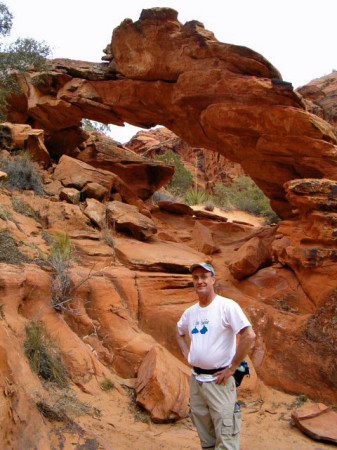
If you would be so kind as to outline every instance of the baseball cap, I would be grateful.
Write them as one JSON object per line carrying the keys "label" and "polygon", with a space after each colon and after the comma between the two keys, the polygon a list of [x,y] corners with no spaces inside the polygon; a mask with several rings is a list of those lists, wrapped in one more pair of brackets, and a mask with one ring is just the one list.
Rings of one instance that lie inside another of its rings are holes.
{"label": "baseball cap", "polygon": [[194,264],[190,267],[189,271],[192,273],[194,269],[198,268],[196,267],[201,267],[208,271],[212,273],[213,276],[215,276],[215,272],[213,266],[207,263],[203,262],[195,264]]}

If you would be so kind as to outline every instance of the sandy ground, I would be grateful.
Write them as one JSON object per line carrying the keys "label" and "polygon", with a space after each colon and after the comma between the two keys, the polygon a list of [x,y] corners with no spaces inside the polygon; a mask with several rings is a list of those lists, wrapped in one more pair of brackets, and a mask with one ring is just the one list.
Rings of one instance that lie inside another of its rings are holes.
{"label": "sandy ground", "polygon": [[[102,449],[128,450],[181,450],[185,449],[194,450],[200,450],[200,446],[197,433],[190,419],[185,419],[176,423],[164,424],[153,424],[143,414],[138,412],[128,396],[114,388],[107,394],[93,397],[87,394],[79,393],[79,398],[89,404],[99,405],[99,417],[81,416],[75,419],[76,423],[92,433],[95,438],[99,440]],[[281,450],[336,449],[336,446],[313,440],[305,435],[292,424],[291,413],[299,404],[299,398],[262,385],[258,396],[244,396],[239,392],[243,421],[240,437],[240,450],[257,450],[264,449]],[[142,418],[145,422],[138,421]]]}

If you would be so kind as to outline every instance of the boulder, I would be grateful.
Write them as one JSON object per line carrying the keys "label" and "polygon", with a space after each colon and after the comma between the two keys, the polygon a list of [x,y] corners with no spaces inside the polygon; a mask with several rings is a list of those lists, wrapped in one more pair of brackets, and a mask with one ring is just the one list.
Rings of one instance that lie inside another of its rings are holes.
{"label": "boulder", "polygon": [[81,194],[85,200],[85,198],[93,198],[97,200],[102,201],[107,198],[108,198],[109,194],[108,189],[100,184],[95,182],[90,182],[82,189]]}
{"label": "boulder", "polygon": [[182,214],[193,215],[193,209],[189,206],[185,204],[173,201],[166,201],[162,200],[157,203],[160,209],[173,213],[178,214]]}
{"label": "boulder", "polygon": [[148,217],[140,213],[137,207],[116,201],[106,203],[107,217],[108,224],[120,231],[128,231],[137,239],[142,240],[146,240],[156,233],[157,229],[153,221]]}
{"label": "boulder", "polygon": [[109,194],[112,192],[118,192],[121,196],[123,200],[138,207],[142,207],[143,203],[129,187],[116,175],[111,172],[101,169],[95,168],[84,162],[78,160],[64,154],[60,159],[58,164],[54,172],[54,179],[58,180],[66,187],[74,187],[81,190],[89,183],[96,183],[106,189]]}
{"label": "boulder", "polygon": [[117,258],[125,265],[136,270],[140,270],[184,273],[189,271],[189,267],[194,263],[202,261],[210,262],[210,258],[186,245],[179,243],[158,241],[154,239],[150,242],[141,242],[134,240],[128,240],[119,237],[116,241],[115,250]]}
{"label": "boulder", "polygon": [[93,222],[98,226],[101,228],[106,224],[106,213],[107,209],[106,206],[97,200],[93,198],[88,198],[86,201],[86,207],[84,210],[84,214]]}
{"label": "boulder", "polygon": [[195,243],[197,250],[205,254],[210,255],[216,252],[218,249],[214,242],[211,231],[207,227],[200,223],[201,222],[196,221],[195,224],[192,235],[192,238]]}
{"label": "boulder", "polygon": [[321,403],[314,404],[310,403],[309,405],[305,405],[292,412],[291,416],[298,428],[303,432],[316,440],[320,440],[337,444],[337,413],[332,410],[332,409]]}
{"label": "boulder", "polygon": [[0,140],[3,148],[15,148],[23,150],[30,154],[32,159],[40,164],[45,168],[48,168],[51,164],[49,153],[44,142],[44,130],[40,129],[33,129],[30,125],[24,124],[15,124],[8,122],[0,123],[0,128],[2,136]]}
{"label": "boulder", "polygon": [[143,360],[138,370],[137,379],[135,387],[137,395],[136,399],[146,410],[150,412],[151,418],[154,422],[165,422],[182,419],[188,416],[189,410],[188,404],[189,398],[189,385],[188,378],[190,374],[190,369],[178,360],[160,345],[154,345]]}
{"label": "boulder", "polygon": [[229,220],[227,218],[208,211],[198,210],[194,210],[193,213],[194,216],[201,219],[210,219],[215,221],[226,222]]}
{"label": "boulder", "polygon": [[63,155],[60,159],[58,164],[54,172],[54,179],[58,180],[66,187],[74,187],[81,190],[86,185],[89,183],[95,182],[106,188],[110,192],[114,183],[115,176],[109,172],[99,169],[94,168],[88,164],[65,155]]}
{"label": "boulder", "polygon": [[56,196],[58,197],[60,192],[63,188],[63,186],[61,182],[57,180],[54,180],[49,183],[45,185],[44,186],[44,191],[47,195],[52,196]]}
{"label": "boulder", "polygon": [[171,178],[174,172],[174,166],[167,165],[160,161],[155,161],[147,159],[138,155],[133,151],[99,132],[91,132],[89,138],[80,145],[80,152],[77,156],[77,158],[95,167],[110,171],[118,176],[135,192],[137,196],[144,200],[150,197],[156,191],[166,184]]}
{"label": "boulder", "polygon": [[264,241],[257,237],[253,237],[242,245],[235,253],[231,262],[229,268],[233,276],[237,279],[241,279],[253,274],[257,271],[259,267],[271,264],[272,259],[271,254],[271,247],[267,245]]}
{"label": "boulder", "polygon": [[62,188],[59,193],[59,196],[61,200],[64,200],[68,202],[69,203],[75,204],[79,204],[80,200],[80,191],[74,188]]}

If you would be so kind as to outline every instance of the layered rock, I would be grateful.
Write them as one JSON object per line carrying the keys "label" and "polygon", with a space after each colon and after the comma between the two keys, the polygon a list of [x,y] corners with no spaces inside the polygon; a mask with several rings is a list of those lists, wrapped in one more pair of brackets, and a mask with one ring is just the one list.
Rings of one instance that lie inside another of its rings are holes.
{"label": "layered rock", "polygon": [[331,294],[336,287],[337,267],[337,208],[336,204],[337,192],[337,183],[330,180],[306,179],[308,180],[294,180],[286,185],[289,201],[297,210],[297,220],[281,222],[278,229],[279,237],[273,244],[275,258],[283,264],[289,266],[294,270],[304,289],[317,306],[321,306]]}
{"label": "layered rock", "polygon": [[36,161],[45,168],[49,167],[51,164],[50,156],[44,142],[44,129],[34,129],[29,125],[13,124],[9,122],[0,123],[0,131],[1,133],[0,144],[2,148],[13,148],[23,150],[31,156],[32,160]]}
{"label": "layered rock", "polygon": [[77,158],[95,167],[110,171],[117,175],[129,186],[131,186],[136,195],[142,199],[147,199],[157,190],[168,182],[172,176],[174,171],[174,167],[166,165],[161,162],[143,158],[128,148],[97,132],[91,132],[89,139],[79,146],[79,151]]}
{"label": "layered rock", "polygon": [[192,147],[165,127],[160,127],[146,132],[140,131],[127,143],[127,147],[148,158],[153,158],[158,155],[162,155],[167,151],[172,151],[178,153],[181,157],[185,166],[194,175],[194,182],[208,190],[212,190],[216,182],[230,182],[238,175],[243,173],[242,167],[238,164],[231,161],[219,153],[211,152],[205,149]]}
{"label": "layered rock", "polygon": [[177,13],[169,9],[144,10],[138,22],[127,20],[114,30],[111,45],[113,59],[108,63],[99,64],[62,60],[53,60],[51,72],[41,74],[20,75],[23,91],[20,107],[10,103],[9,119],[28,121],[46,132],[46,145],[51,150],[66,148],[69,153],[77,148],[87,137],[79,128],[82,117],[118,125],[127,122],[140,127],[151,127],[156,124],[164,125],[193,146],[213,150],[240,164],[271,200],[273,209],[282,217],[291,216],[291,208],[286,200],[283,184],[293,179],[311,177],[336,179],[336,135],[328,123],[306,111],[299,95],[294,92],[290,83],[283,82],[277,70],[259,54],[246,48],[218,42],[212,33],[206,30],[200,22],[193,21],[182,25],[177,19]]}
{"label": "layered rock", "polygon": [[297,90],[303,97],[308,110],[314,114],[322,118],[330,123],[335,127],[337,126],[337,106],[336,102],[337,88],[337,72],[333,71],[332,73],[311,81],[310,83],[297,89]]}

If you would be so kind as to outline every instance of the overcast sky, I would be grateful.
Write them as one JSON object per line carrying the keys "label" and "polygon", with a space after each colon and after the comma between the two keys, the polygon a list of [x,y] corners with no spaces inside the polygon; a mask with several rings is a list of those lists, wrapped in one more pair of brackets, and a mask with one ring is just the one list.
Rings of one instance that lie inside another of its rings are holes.
{"label": "overcast sky", "polygon": [[[100,61],[106,44],[110,42],[113,29],[127,17],[136,22],[142,9],[157,6],[167,6],[176,9],[179,13],[178,18],[182,23],[195,19],[203,23],[206,29],[214,32],[216,38],[222,42],[246,46],[260,53],[272,63],[281,73],[284,80],[291,82],[295,88],[303,85],[314,79],[337,70],[336,29],[337,0],[202,0],[179,0],[150,0],[58,0],[54,1],[42,0],[2,0],[15,16],[10,41],[20,37],[31,37],[39,41],[44,40],[53,48],[53,58],[61,57],[89,61]],[[138,130],[129,126],[124,129],[120,127],[113,127],[113,137],[124,143]]]}

